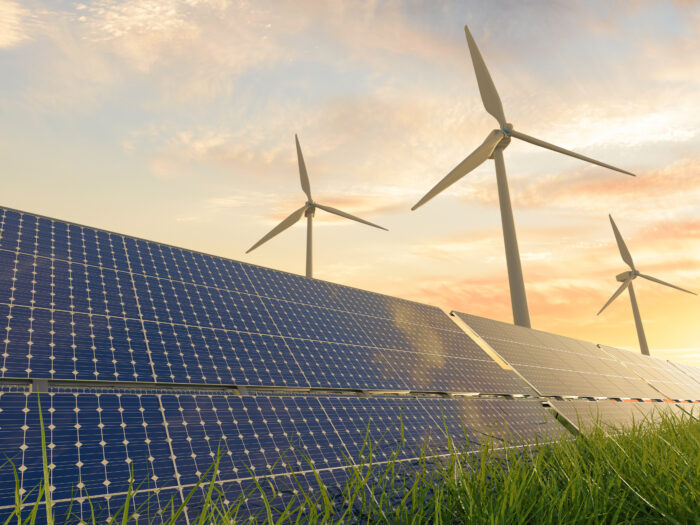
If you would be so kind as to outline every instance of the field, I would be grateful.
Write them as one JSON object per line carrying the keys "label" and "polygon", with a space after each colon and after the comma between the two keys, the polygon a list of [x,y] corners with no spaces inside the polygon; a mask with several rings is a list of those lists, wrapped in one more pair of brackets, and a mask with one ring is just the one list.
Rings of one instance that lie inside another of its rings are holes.
{"label": "field", "polygon": [[[395,461],[379,464],[373,463],[371,443],[367,443],[360,466],[351,468],[348,482],[339,490],[325,489],[321,483],[315,491],[303,490],[304,484],[299,482],[297,494],[286,500],[286,509],[275,503],[265,479],[260,479],[242,500],[225,504],[225,497],[215,480],[216,460],[204,476],[202,485],[191,490],[188,502],[190,523],[225,524],[251,521],[259,523],[480,523],[498,524],[521,523],[664,523],[683,524],[700,523],[700,422],[691,418],[680,419],[667,416],[658,424],[637,423],[623,432],[610,432],[600,426],[585,435],[533,447],[504,449],[485,443],[478,453],[466,453],[456,450],[437,461],[426,450],[415,463],[407,464]],[[17,508],[5,519],[4,524],[63,523],[67,520],[52,517],[45,484],[22,496],[16,492]],[[129,494],[123,508],[110,519],[113,524],[154,522],[171,524],[184,522],[183,508],[168,507],[163,515],[148,519],[148,501],[135,505]],[[18,475],[10,461],[2,466],[2,475]],[[252,518],[243,516],[243,510],[254,507],[260,509]],[[103,523],[97,508],[91,522]],[[138,483],[134,482],[131,494],[138,494]],[[44,455],[45,480],[49,474]]]}

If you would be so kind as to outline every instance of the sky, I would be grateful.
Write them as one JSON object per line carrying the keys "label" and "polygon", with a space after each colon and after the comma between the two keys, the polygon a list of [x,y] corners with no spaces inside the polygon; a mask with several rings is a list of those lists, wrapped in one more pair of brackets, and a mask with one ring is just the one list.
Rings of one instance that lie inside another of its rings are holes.
{"label": "sky", "polygon": [[[627,269],[617,250],[607,214],[612,214],[641,272],[700,293],[700,4],[693,1],[358,1],[96,0],[91,2],[23,0],[0,0],[0,172],[2,205],[291,272],[305,272],[305,225],[303,221],[249,254],[244,251],[305,201],[299,182],[293,134],[299,134],[315,200],[387,227],[386,232],[317,212],[314,225],[314,276],[323,279],[504,321],[512,321],[494,168],[490,160],[415,212],[409,208],[476,147],[497,124],[482,105],[462,27],[468,23],[500,94],[507,118],[520,131],[636,173],[636,179],[515,140],[504,151],[533,328],[637,351],[638,344],[627,293],[595,316],[618,286],[614,276]],[[700,366],[700,298],[637,278],[635,288],[652,355]]]}

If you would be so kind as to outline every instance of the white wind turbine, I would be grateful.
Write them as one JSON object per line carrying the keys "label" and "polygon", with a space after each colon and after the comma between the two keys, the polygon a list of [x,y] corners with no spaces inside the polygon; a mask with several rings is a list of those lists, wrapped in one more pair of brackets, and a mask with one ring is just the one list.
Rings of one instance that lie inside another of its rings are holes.
{"label": "white wind turbine", "polygon": [[387,229],[337,209],[314,202],[311,195],[309,179],[297,135],[295,135],[296,147],[300,174],[301,186],[308,199],[304,206],[295,211],[252,246],[246,253],[250,252],[296,223],[305,215],[307,219],[306,271],[306,278],[312,278],[312,223],[315,211],[317,208],[336,215],[387,231]]}
{"label": "white wind turbine", "polygon": [[466,25],[465,32],[483,104],[486,110],[498,121],[500,128],[492,131],[481,145],[460,163],[419,201],[412,207],[412,211],[424,204],[480,165],[488,159],[493,159],[495,163],[498,191],[513,314],[515,324],[527,327],[531,326],[511,205],[502,150],[509,145],[511,137],[601,166],[633,176],[634,174],[518,132],[506,120],[501,101],[479,50]]}
{"label": "white wind turbine", "polygon": [[649,351],[636,299],[632,282],[637,276],[690,294],[697,295],[693,292],[641,273],[636,269],[630,253],[611,215],[609,215],[610,220],[620,253],[623,260],[632,270],[621,273],[616,276],[616,280],[622,283],[612,296],[596,315],[600,315],[625,289],[629,290],[630,299],[641,351],[642,354],[649,355]]}

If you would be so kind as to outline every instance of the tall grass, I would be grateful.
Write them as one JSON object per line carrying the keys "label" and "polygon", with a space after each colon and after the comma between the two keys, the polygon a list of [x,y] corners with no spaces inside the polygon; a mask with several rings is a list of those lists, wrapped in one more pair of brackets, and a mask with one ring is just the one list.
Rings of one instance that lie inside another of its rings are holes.
{"label": "tall grass", "polygon": [[[451,453],[436,460],[426,449],[414,462],[398,461],[400,449],[386,462],[374,462],[372,443],[367,444],[361,461],[347,468],[347,481],[341,489],[327,488],[322,481],[323,476],[309,461],[309,469],[316,480],[314,491],[309,488],[308,479],[292,474],[287,481],[298,493],[284,500],[275,497],[274,480],[263,478],[253,480],[251,488],[236,501],[227,503],[222,485],[217,481],[218,458],[213,462],[198,485],[192,488],[181,505],[167,504],[157,521],[169,524],[182,523],[186,511],[192,524],[226,524],[250,521],[260,523],[418,523],[551,524],[604,523],[685,524],[700,523],[700,421],[667,415],[657,424],[636,423],[623,432],[612,433],[599,426],[572,439],[531,447],[500,449],[486,442],[477,452],[452,448]],[[20,497],[17,480],[16,507],[3,523],[40,523],[37,511],[43,501],[46,508],[46,519],[52,519],[47,469],[41,486]],[[108,522],[115,525],[133,523],[153,501],[148,499],[135,508],[134,497],[140,488],[132,483],[125,502]],[[88,523],[105,523],[92,513]],[[251,511],[253,501],[257,502],[257,511]],[[98,506],[101,500],[96,499],[90,505]],[[75,516],[67,522],[78,522]]]}

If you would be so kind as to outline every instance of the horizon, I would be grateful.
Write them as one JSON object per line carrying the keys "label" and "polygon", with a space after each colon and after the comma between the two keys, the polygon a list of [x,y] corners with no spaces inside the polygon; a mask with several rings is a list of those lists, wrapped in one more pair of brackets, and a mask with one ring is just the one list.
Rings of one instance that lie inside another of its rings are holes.
{"label": "horizon", "polygon": [[[697,215],[700,192],[700,155],[697,151],[700,87],[700,6],[660,2],[532,6],[502,1],[494,7],[443,3],[437,9],[388,3],[358,6],[309,2],[297,10],[290,5],[233,5],[219,0],[61,3],[0,1],[0,63],[8,74],[0,89],[0,106],[3,110],[0,165],[5,177],[3,206],[303,275],[305,246],[304,221],[247,255],[245,250],[306,200],[299,183],[293,134],[298,133],[315,200],[389,228],[389,233],[319,214],[315,223],[314,272],[321,279],[512,323],[512,317],[493,165],[489,161],[414,213],[409,208],[479,144],[496,123],[482,107],[462,26],[468,23],[502,99],[506,115],[523,132],[638,174],[636,179],[515,141],[504,153],[533,328],[639,352],[627,293],[598,317],[594,316],[616,289],[615,274],[627,269],[619,254],[607,216],[612,214],[640,271],[700,293],[700,220]],[[651,355],[700,366],[700,298],[638,280],[637,294]]]}

